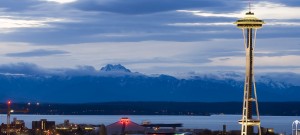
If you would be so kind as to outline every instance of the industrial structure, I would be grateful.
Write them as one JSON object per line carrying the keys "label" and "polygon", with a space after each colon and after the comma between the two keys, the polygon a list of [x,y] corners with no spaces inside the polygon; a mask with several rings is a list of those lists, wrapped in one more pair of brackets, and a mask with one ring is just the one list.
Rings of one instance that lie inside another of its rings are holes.
{"label": "industrial structure", "polygon": [[[254,126],[257,126],[259,135],[261,135],[260,120],[259,114],[257,97],[255,81],[254,76],[254,55],[253,53],[255,48],[256,40],[256,34],[258,29],[262,28],[263,24],[265,24],[264,21],[259,19],[255,17],[253,12],[251,12],[251,4],[249,4],[249,12],[247,12],[245,17],[236,21],[235,24],[236,24],[238,28],[242,29],[244,40],[244,45],[246,53],[246,72],[245,76],[244,93],[243,100],[242,119],[238,122],[242,125],[241,128],[241,135],[253,135],[254,131]],[[254,108],[256,112],[257,118],[253,118],[253,108]]]}

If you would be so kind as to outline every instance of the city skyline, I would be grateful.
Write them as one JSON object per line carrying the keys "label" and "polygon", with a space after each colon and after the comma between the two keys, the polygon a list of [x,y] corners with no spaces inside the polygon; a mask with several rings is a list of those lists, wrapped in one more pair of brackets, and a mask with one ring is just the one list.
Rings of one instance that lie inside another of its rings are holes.
{"label": "city skyline", "polygon": [[[1,49],[0,53],[1,57],[0,68],[13,67],[18,63],[33,64],[43,68],[76,68],[87,65],[98,69],[107,64],[121,64],[135,71],[147,74],[172,74],[194,72],[205,73],[221,71],[244,71],[244,48],[240,45],[242,41],[240,31],[235,29],[233,22],[241,17],[248,9],[248,1],[229,0],[225,2],[221,0],[211,1],[207,0],[199,1],[189,0],[184,2],[179,0],[167,0],[163,1],[153,0],[145,0],[141,1],[135,0],[126,1],[116,0],[104,0],[100,1],[94,0],[30,0],[26,1],[0,1],[1,14],[0,22],[2,21],[0,40]],[[257,36],[256,62],[257,72],[287,72],[300,73],[300,64],[296,62],[300,60],[300,41],[299,37],[300,17],[297,13],[300,9],[300,2],[292,0],[285,1],[281,0],[253,1],[252,8],[256,13],[257,17],[264,18],[267,23],[265,27]]]}

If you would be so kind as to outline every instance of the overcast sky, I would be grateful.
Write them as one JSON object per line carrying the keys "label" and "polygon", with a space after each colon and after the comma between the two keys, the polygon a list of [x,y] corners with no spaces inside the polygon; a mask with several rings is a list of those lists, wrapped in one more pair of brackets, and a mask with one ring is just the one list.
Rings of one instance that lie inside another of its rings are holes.
{"label": "overcast sky", "polygon": [[[241,30],[235,27],[233,22],[242,17],[248,10],[248,0],[119,0],[0,0],[0,65],[13,65],[17,63],[28,63],[45,68],[74,68],[87,65],[98,69],[107,64],[121,64],[133,71],[149,74],[163,73],[168,74],[178,74],[191,72],[202,73],[225,71],[244,71],[245,55]],[[252,10],[258,18],[263,19],[267,24],[258,31],[255,58],[256,72],[289,72],[300,73],[300,0],[253,0]]]}

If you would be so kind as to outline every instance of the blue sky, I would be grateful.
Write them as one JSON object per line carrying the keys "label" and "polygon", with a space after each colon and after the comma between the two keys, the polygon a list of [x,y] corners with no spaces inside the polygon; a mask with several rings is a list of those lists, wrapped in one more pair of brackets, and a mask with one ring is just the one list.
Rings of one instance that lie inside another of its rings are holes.
{"label": "blue sky", "polygon": [[[128,0],[10,0],[0,1],[0,64],[4,67],[10,67],[22,63],[43,68],[76,68],[87,65],[98,69],[107,64],[121,64],[134,71],[149,74],[165,73],[173,75],[190,72],[203,73],[223,71],[244,71],[245,57],[241,31],[234,26],[233,22],[242,17],[248,10],[248,0]],[[255,59],[256,72],[287,72],[300,73],[300,0],[253,0],[252,9],[258,18],[265,20],[266,26],[258,31]]]}

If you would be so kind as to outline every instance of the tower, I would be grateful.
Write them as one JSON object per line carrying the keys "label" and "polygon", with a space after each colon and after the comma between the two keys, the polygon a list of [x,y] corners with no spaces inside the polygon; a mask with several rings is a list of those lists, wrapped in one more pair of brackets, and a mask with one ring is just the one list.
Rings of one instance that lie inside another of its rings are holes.
{"label": "tower", "polygon": [[[242,119],[238,121],[242,125],[241,128],[241,135],[252,135],[254,134],[253,127],[257,126],[259,131],[259,135],[261,135],[260,122],[259,112],[258,107],[258,103],[257,99],[256,88],[254,76],[254,54],[253,54],[255,47],[257,30],[262,27],[263,24],[265,24],[264,21],[259,19],[254,16],[254,13],[249,10],[244,18],[240,19],[235,22],[238,28],[242,29],[244,40],[244,45],[246,53],[246,69],[245,76],[244,93],[243,100]],[[254,105],[255,106],[257,118],[253,118],[252,115],[253,109],[252,111]]]}
{"label": "tower", "polygon": [[7,135],[10,135],[10,117],[11,111],[12,111],[10,107],[11,106],[11,102],[10,99],[7,103],[7,108],[8,106],[7,113]]}

